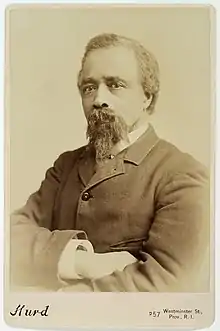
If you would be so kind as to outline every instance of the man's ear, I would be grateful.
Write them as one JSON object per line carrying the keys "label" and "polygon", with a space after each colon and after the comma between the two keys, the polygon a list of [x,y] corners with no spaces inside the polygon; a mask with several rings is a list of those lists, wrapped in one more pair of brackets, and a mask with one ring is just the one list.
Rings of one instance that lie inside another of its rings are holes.
{"label": "man's ear", "polygon": [[144,109],[147,110],[151,104],[153,99],[153,95],[148,93],[147,92],[144,102]]}

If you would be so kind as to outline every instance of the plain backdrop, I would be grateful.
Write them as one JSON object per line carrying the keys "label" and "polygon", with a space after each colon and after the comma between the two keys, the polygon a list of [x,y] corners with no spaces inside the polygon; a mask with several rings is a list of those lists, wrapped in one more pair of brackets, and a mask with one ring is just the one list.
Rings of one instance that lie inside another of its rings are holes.
{"label": "plain backdrop", "polygon": [[155,113],[152,117],[152,122],[159,136],[175,144],[178,148],[191,154],[209,168],[212,152],[213,108],[212,110],[213,91],[211,80],[212,54],[210,33],[211,11],[209,7],[138,7],[104,7],[92,5],[84,7],[54,5],[34,6],[35,5],[12,7],[8,12],[6,34],[6,103],[8,138],[6,146],[9,156],[8,170],[9,174],[10,210],[21,207],[31,193],[38,189],[46,171],[60,154],[67,150],[72,150],[86,143],[85,134],[86,125],[76,84],[76,79],[85,46],[89,39],[97,34],[105,32],[113,32],[136,38],[155,54],[159,62],[161,74],[161,90]]}

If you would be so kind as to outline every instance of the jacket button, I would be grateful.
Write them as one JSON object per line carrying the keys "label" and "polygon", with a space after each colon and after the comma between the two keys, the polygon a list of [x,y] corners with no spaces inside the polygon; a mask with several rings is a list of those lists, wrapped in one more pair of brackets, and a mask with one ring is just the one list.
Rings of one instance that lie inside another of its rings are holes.
{"label": "jacket button", "polygon": [[84,192],[82,195],[82,200],[84,201],[88,201],[91,197],[90,193],[88,192]]}

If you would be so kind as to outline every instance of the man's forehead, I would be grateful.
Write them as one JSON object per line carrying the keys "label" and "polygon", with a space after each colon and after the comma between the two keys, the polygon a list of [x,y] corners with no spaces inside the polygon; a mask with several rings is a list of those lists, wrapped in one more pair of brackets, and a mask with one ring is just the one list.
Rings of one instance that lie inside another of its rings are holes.
{"label": "man's forehead", "polygon": [[120,77],[126,79],[132,79],[138,76],[139,72],[137,60],[134,52],[132,49],[121,46],[115,46],[117,47],[103,48],[91,51],[86,58],[82,71],[82,75],[84,79],[91,78],[97,79],[103,77]]}

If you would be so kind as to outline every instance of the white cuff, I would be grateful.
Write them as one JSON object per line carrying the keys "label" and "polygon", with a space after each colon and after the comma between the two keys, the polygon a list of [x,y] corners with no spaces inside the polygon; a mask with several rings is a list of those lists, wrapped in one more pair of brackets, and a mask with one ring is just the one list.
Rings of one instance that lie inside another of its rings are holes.
{"label": "white cuff", "polygon": [[61,254],[58,264],[58,278],[62,283],[66,278],[66,280],[75,279],[82,279],[82,277],[78,274],[77,273],[75,269],[75,262],[76,258],[77,250],[84,250],[88,252],[93,253],[94,251],[93,247],[90,241],[88,240],[71,239],[67,244]]}

